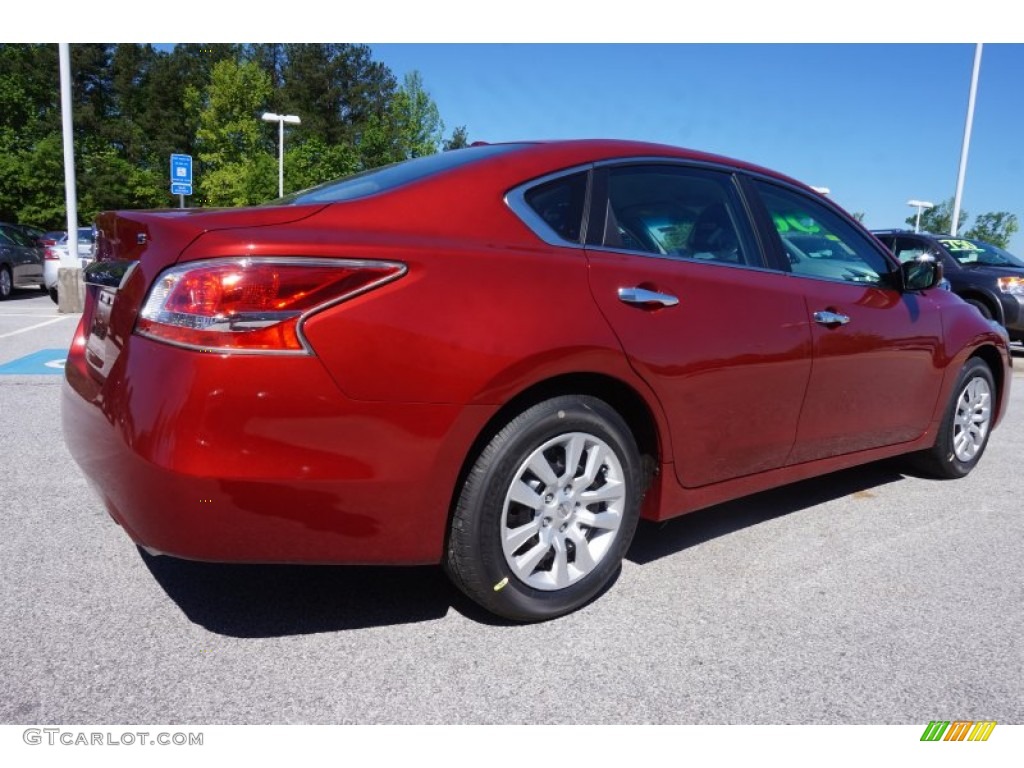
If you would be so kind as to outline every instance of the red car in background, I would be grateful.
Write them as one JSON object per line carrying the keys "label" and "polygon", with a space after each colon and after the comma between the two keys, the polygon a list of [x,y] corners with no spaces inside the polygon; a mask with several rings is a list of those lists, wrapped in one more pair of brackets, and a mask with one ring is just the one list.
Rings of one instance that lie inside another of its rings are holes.
{"label": "red car in background", "polygon": [[63,413],[66,442],[117,522],[146,550],[197,560],[270,563],[441,564],[464,592],[490,611],[517,620],[544,620],[572,611],[593,598],[618,570],[639,519],[661,520],[778,485],[903,453],[938,477],[961,477],[976,465],[1008,402],[1011,363],[1005,333],[937,284],[942,271],[932,259],[900,264],[849,215],[808,187],[763,168],[683,149],[622,141],[577,141],[474,146],[359,174],[254,208],[105,213],[98,218],[97,261],[86,270],[87,306],[66,366]]}

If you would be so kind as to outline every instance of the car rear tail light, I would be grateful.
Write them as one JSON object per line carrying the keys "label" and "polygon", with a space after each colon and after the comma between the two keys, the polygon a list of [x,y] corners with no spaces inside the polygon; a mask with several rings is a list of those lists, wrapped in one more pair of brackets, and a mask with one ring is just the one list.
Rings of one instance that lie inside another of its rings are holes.
{"label": "car rear tail light", "polygon": [[53,261],[58,261],[62,258],[60,252],[51,247],[47,246],[44,250],[44,260]]}
{"label": "car rear tail light", "polygon": [[161,341],[204,351],[273,352],[304,353],[308,351],[301,336],[300,324],[303,318],[316,311],[366,292],[404,274],[405,265],[394,262],[291,258],[240,258],[191,262],[168,269],[157,278],[150,290],[136,325],[136,333]]}

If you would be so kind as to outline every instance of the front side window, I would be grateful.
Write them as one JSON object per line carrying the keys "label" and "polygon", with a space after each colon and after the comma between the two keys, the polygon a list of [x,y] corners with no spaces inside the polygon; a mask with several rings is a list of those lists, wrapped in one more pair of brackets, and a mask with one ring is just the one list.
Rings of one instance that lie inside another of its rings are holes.
{"label": "front side window", "polygon": [[603,246],[611,248],[648,253],[667,257],[729,264],[760,265],[760,257],[749,236],[730,176],[725,173],[664,165],[615,166],[608,171],[608,199]]}
{"label": "front side window", "polygon": [[836,213],[818,201],[784,188],[760,181],[754,182],[774,224],[792,273],[807,277],[877,285],[883,283],[883,276],[890,272],[891,266],[866,237]]}

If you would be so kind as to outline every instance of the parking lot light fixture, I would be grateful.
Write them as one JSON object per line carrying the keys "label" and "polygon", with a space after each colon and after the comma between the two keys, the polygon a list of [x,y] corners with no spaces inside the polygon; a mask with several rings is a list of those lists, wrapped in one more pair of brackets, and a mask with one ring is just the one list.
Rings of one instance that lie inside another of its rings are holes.
{"label": "parking lot light fixture", "polygon": [[279,197],[284,197],[283,186],[284,139],[284,123],[300,125],[301,121],[299,117],[295,115],[283,115],[271,112],[267,112],[262,115],[263,120],[269,122],[277,122],[279,126]]}
{"label": "parking lot light fixture", "polygon": [[934,208],[934,203],[912,199],[907,201],[907,205],[917,209],[914,232],[917,233],[920,231],[920,219],[922,210]]}

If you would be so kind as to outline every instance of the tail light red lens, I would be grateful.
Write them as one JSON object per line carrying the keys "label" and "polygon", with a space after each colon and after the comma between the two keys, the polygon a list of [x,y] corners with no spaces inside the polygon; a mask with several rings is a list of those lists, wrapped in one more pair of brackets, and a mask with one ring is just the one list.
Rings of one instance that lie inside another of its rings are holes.
{"label": "tail light red lens", "polygon": [[280,352],[303,353],[307,351],[301,336],[300,322],[309,314],[382,285],[404,274],[406,267],[396,262],[291,258],[241,258],[191,262],[174,267],[161,274],[150,289],[136,325],[136,333],[176,345],[207,351]]}
{"label": "tail light red lens", "polygon": [[44,247],[44,259],[50,261],[58,261],[62,258],[60,252],[49,246]]}

